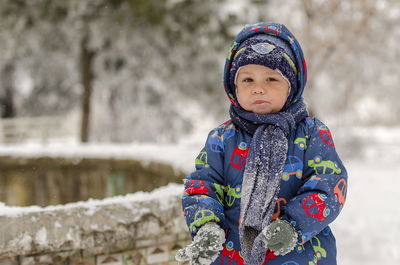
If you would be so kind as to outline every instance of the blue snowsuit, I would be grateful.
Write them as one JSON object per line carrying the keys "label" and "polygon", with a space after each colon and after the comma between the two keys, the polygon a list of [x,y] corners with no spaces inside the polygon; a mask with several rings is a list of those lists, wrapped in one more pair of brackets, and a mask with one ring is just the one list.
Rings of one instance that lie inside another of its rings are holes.
{"label": "blue snowsuit", "polygon": [[[272,219],[281,218],[288,220],[299,233],[299,241],[294,250],[286,255],[276,257],[272,252],[268,251],[264,263],[268,265],[284,265],[323,264],[332,265],[336,264],[336,246],[335,239],[328,225],[338,216],[344,204],[347,190],[347,173],[335,149],[331,133],[325,125],[317,119],[312,117],[307,117],[298,124],[294,132],[288,136],[288,153],[282,176],[280,189],[277,200],[277,205]],[[196,170],[187,177],[185,183],[185,190],[182,199],[184,215],[193,238],[201,226],[208,222],[216,222],[226,231],[226,241],[223,249],[214,264],[244,264],[240,253],[239,228],[240,205],[243,175],[252,137],[237,126],[231,121],[227,121],[210,132],[205,145],[196,159]],[[260,28],[271,27],[275,24],[265,24]],[[305,63],[301,69],[305,70]],[[252,36],[249,32],[246,37]],[[237,37],[244,39],[242,35]]]}

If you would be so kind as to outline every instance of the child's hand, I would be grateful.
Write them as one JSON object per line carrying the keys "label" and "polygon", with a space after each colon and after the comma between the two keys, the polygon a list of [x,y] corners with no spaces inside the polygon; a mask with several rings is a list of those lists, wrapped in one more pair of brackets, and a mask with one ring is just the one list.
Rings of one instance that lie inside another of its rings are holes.
{"label": "child's hand", "polygon": [[284,255],[288,253],[293,250],[297,242],[297,238],[298,236],[296,231],[286,220],[278,219],[273,221],[270,225],[264,228],[262,232],[265,237],[264,242],[267,248],[274,252],[275,255]]}
{"label": "child's hand", "polygon": [[200,228],[198,232],[194,238],[192,243],[177,252],[175,257],[177,261],[181,262],[186,261],[190,261],[190,265],[206,265],[210,264],[218,257],[219,251],[221,251],[223,247],[222,246],[225,241],[225,232],[220,226],[215,223],[208,223]]}

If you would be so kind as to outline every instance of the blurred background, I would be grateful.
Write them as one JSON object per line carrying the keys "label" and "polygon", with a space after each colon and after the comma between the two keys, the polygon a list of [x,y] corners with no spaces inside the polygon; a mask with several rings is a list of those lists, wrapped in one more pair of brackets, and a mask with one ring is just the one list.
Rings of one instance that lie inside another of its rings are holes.
{"label": "blurred background", "polygon": [[[400,260],[400,246],[398,242],[400,215],[397,192],[400,152],[400,66],[400,2],[396,0],[295,0],[85,0],[52,1],[48,0],[9,0],[0,2],[0,187],[0,199],[10,205],[45,205],[95,197],[99,198],[141,190],[150,190],[170,181],[150,181],[150,186],[133,187],[127,190],[128,166],[113,164],[99,170],[98,162],[85,159],[111,160],[160,161],[163,165],[149,166],[151,176],[167,172],[163,166],[170,166],[170,180],[177,182],[194,168],[194,160],[210,130],[228,119],[228,102],[222,85],[223,64],[232,39],[245,24],[261,21],[275,21],[285,24],[298,39],[303,48],[308,66],[308,81],[304,96],[312,114],[326,123],[332,130],[338,151],[349,171],[348,203],[334,226],[338,240],[340,264],[398,264]],[[64,188],[93,187],[93,175],[103,175],[102,184],[70,196],[68,191],[51,192],[68,174],[55,168],[70,166],[77,171],[67,171],[77,178]],[[38,190],[47,191],[48,195],[27,195],[29,185],[36,185]],[[58,182],[51,184],[46,179],[50,168],[58,174]],[[28,184],[29,175],[39,179],[39,184]],[[162,168],[154,174],[155,167]]]}
{"label": "blurred background", "polygon": [[[217,1],[174,0],[111,0],[65,1],[33,0],[29,1],[3,1],[0,6],[1,18],[1,37],[0,72],[1,76],[0,109],[2,118],[16,118],[63,117],[63,130],[58,126],[47,132],[54,138],[56,128],[63,137],[68,135],[82,142],[94,141],[119,142],[143,141],[172,142],[193,131],[199,120],[212,119],[223,121],[227,119],[227,102],[222,87],[222,74],[224,59],[233,37],[244,24],[259,21],[278,21],[287,25],[302,44],[308,64],[309,76],[305,97],[313,113],[331,125],[392,126],[400,122],[398,98],[399,70],[398,64],[400,32],[397,27],[399,20],[399,2],[394,0],[367,1],[363,0],[343,1],[304,0],[294,1],[257,0]],[[32,138],[38,129],[31,128],[24,138]],[[4,141],[12,141],[6,133]]]}

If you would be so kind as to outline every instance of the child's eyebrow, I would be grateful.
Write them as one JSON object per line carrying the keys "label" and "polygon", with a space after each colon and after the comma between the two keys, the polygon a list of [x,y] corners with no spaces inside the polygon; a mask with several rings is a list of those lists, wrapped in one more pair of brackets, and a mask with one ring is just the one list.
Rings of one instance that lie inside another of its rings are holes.
{"label": "child's eyebrow", "polygon": [[282,75],[278,72],[272,72],[268,71],[263,73],[267,74],[265,75],[272,76],[280,76]]}
{"label": "child's eyebrow", "polygon": [[252,72],[244,71],[240,71],[239,74],[254,74]]}

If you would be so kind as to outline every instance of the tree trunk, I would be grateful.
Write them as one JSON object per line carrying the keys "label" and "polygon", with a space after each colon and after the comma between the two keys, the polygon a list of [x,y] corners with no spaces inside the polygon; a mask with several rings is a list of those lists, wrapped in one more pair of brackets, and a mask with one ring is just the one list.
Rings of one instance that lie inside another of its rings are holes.
{"label": "tree trunk", "polygon": [[15,117],[14,95],[14,86],[13,79],[14,69],[15,69],[13,64],[8,63],[4,68],[1,74],[1,78],[4,91],[0,97],[1,115],[2,118],[10,118]]}
{"label": "tree trunk", "polygon": [[92,65],[95,52],[90,50],[88,47],[88,42],[89,38],[87,34],[82,40],[81,43],[80,66],[81,66],[81,81],[83,89],[82,100],[82,106],[81,129],[80,138],[81,142],[89,142],[90,127],[91,107],[91,100],[93,80]]}

